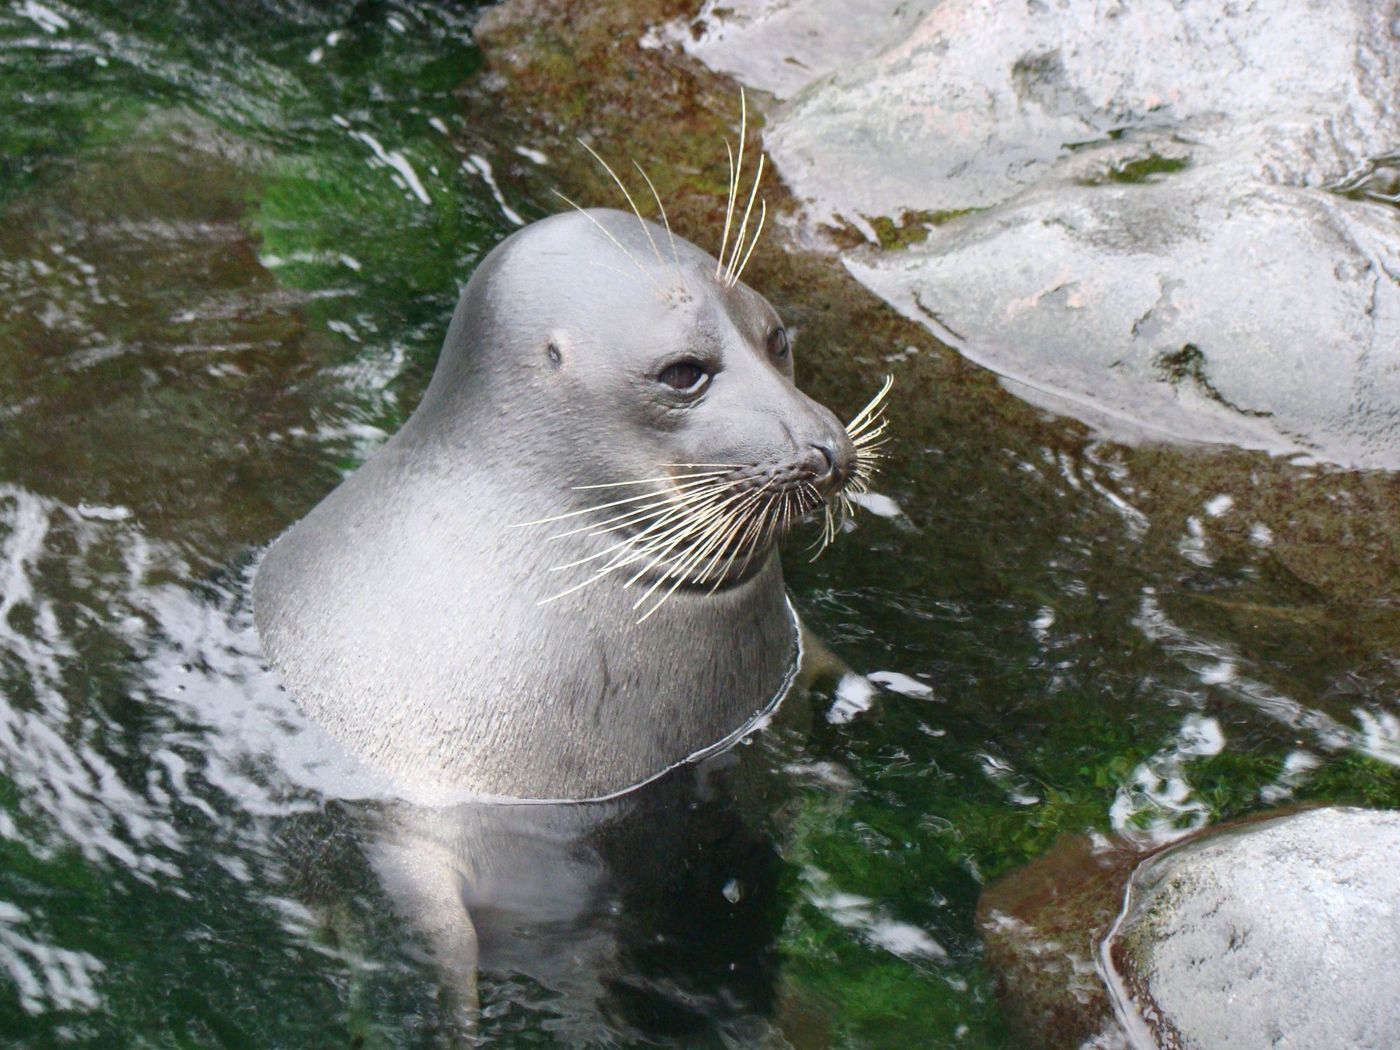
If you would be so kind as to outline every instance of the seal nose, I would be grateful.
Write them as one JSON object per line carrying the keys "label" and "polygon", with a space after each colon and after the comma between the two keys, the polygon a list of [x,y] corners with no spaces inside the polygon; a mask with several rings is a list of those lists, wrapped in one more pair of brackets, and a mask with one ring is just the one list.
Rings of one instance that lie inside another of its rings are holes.
{"label": "seal nose", "polygon": [[846,484],[852,473],[851,458],[846,449],[838,448],[833,441],[811,442],[808,447],[807,465],[814,475],[813,482],[826,494],[836,491]]}

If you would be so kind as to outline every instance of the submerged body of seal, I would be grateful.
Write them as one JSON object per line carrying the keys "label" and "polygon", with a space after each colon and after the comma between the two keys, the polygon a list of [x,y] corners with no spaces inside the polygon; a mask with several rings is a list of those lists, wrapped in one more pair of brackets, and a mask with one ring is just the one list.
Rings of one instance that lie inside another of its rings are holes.
{"label": "submerged body of seal", "polygon": [[254,615],[264,649],[300,706],[353,751],[419,797],[473,794],[536,799],[591,799],[626,789],[740,731],[781,692],[795,662],[797,629],[786,599],[774,541],[789,520],[837,493],[866,467],[861,447],[831,413],[795,389],[786,333],[773,309],[712,256],[631,214],[597,209],[558,215],[528,226],[499,245],[478,268],[460,299],[430,386],[403,429],[269,549],[254,582]]}

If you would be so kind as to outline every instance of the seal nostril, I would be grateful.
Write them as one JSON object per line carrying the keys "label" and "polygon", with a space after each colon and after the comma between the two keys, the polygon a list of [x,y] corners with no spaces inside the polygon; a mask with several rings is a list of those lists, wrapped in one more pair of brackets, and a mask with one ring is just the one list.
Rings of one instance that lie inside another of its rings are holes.
{"label": "seal nostril", "polygon": [[824,480],[832,476],[837,471],[834,450],[825,444],[812,443],[809,447],[818,454],[812,460],[818,480]]}

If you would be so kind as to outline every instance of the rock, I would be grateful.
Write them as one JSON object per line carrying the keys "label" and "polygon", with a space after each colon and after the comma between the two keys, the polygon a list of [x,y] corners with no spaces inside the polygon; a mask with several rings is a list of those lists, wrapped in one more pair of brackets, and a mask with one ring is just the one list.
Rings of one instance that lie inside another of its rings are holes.
{"label": "rock", "polygon": [[1007,1015],[1027,1045],[1244,1050],[1255,1047],[1390,1047],[1400,1045],[1400,891],[1400,812],[1332,807],[1262,815],[1202,829],[1167,845],[1097,836],[1063,836],[1044,856],[988,885],[978,903],[977,922]]}
{"label": "rock", "polygon": [[1105,843],[1103,839],[1067,834],[1028,866],[1010,872],[987,887],[977,903],[977,927],[985,945],[987,966],[996,977],[1001,1005],[1024,1045],[1036,1047],[1078,1047],[1099,1036],[1110,1046],[1121,1033],[1106,987],[1096,971],[1095,947],[1121,909],[1124,882],[1144,854],[1129,843]]}
{"label": "rock", "polygon": [[694,20],[666,27],[664,37],[682,45],[691,55],[749,85],[786,100],[814,80],[872,58],[909,36],[937,0],[757,0],[736,4],[726,0],[708,0]]}
{"label": "rock", "polygon": [[1138,868],[1129,885],[1126,909],[1105,943],[1110,990],[1137,1043],[1148,1035],[1164,1048],[1394,1047],[1400,1044],[1400,921],[1400,813],[1330,808],[1304,812],[1204,837],[1159,854]]}
{"label": "rock", "polygon": [[812,28],[845,18],[845,0],[733,0],[708,7],[684,42],[693,55],[792,100],[770,113],[764,141],[783,178],[806,205],[809,226],[859,232],[868,245],[847,253],[847,267],[863,283],[1039,405],[1076,416],[1116,438],[1224,442],[1362,467],[1400,468],[1400,226],[1394,210],[1400,119],[1400,19],[1389,2],[1355,0],[1341,5],[1294,0],[1218,5],[1155,3],[997,5],[951,0],[932,8],[881,9],[846,32],[816,36]]}
{"label": "rock", "polygon": [[[1388,3],[1365,0],[1336,4],[1283,0],[1203,5],[1138,0],[1111,4],[995,4],[951,0],[936,8],[879,54],[810,85],[776,114],[765,141],[784,178],[822,216],[898,216],[906,210],[945,211],[993,205],[1038,182],[1066,158],[1098,145],[1135,139],[1149,154],[1171,146],[1218,152],[1217,162],[1269,182],[1316,186],[1339,178],[1400,142],[1395,14]],[[768,20],[769,53],[785,54],[784,20]],[[700,58],[713,57],[717,47],[696,46]]]}
{"label": "rock", "polygon": [[1400,225],[1392,208],[1340,198],[1322,191],[1223,179],[1218,171],[1200,170],[1146,185],[1089,186],[1061,183],[1040,187],[995,210],[947,224],[936,239],[902,252],[861,251],[846,262],[860,282],[983,365],[1014,382],[1013,391],[1046,407],[1077,416],[1116,437],[1229,443],[1279,452],[1304,451],[1335,463],[1394,467],[1400,460]]}

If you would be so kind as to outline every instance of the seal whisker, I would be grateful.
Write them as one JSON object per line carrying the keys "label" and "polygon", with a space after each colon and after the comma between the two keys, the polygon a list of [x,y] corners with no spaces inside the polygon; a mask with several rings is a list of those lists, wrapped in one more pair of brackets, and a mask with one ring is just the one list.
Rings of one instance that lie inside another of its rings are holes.
{"label": "seal whisker", "polygon": [[634,199],[620,178],[607,162],[586,142],[581,138],[576,139],[599,163],[614,181],[631,207],[643,232],[651,246],[657,262],[664,265],[662,257],[654,239]]}
{"label": "seal whisker", "polygon": [[893,383],[893,375],[887,375],[880,389],[871,399],[846,425],[847,434],[853,438],[861,433],[874,422],[883,403],[891,390]]}
{"label": "seal whisker", "polygon": [[884,434],[888,427],[888,421],[883,415],[883,406],[876,413],[864,420],[857,426],[848,431],[848,436],[854,443],[867,444],[877,440]]}
{"label": "seal whisker", "polygon": [[731,287],[739,281],[760,238],[766,217],[766,201],[760,201],[761,211],[759,221],[754,235],[744,256],[730,282]]}
{"label": "seal whisker", "polygon": [[579,591],[598,581],[614,570],[611,566],[600,571],[580,582],[564,590],[539,600],[536,604],[541,606],[550,604]]}
{"label": "seal whisker", "polygon": [[[674,564],[672,557],[673,553],[695,534],[695,530],[686,530],[672,537],[667,541],[641,551],[633,558],[628,560],[628,564],[640,560],[646,560],[645,564],[628,578],[622,585],[622,589],[629,589],[645,576],[661,567],[665,570],[660,573],[658,580],[646,593],[651,593],[659,583],[673,574]],[[632,604],[634,610],[646,599],[645,595]]]}
{"label": "seal whisker", "polygon": [[883,414],[884,410],[883,405],[871,415],[852,426],[847,435],[854,441],[869,434],[868,440],[874,440],[883,430],[888,423]]}
{"label": "seal whisker", "polygon": [[743,483],[742,476],[718,486],[713,482],[692,482],[657,493],[647,493],[624,500],[615,500],[573,512],[573,514],[585,514],[643,500],[647,498],[654,498],[655,502],[641,507],[631,507],[615,517],[578,526],[576,533],[593,531],[610,532],[615,528],[615,523],[631,518],[644,519],[654,507],[679,507],[684,509],[698,507],[717,494]]}
{"label": "seal whisker", "polygon": [[868,433],[873,429],[878,429],[879,425],[886,422],[884,414],[885,406],[880,404],[870,415],[851,426],[851,430],[857,437]]}
{"label": "seal whisker", "polygon": [[867,454],[876,454],[888,441],[882,440],[888,428],[888,422],[882,419],[878,425],[865,431],[852,439],[852,443],[858,451],[863,451]]}
{"label": "seal whisker", "polygon": [[[677,586],[689,578],[700,583],[704,576],[692,575],[692,571],[701,561],[721,544],[725,525],[731,518],[733,511],[721,506],[709,517],[697,534],[701,539],[677,561],[673,561],[660,580],[649,589],[648,594],[654,592],[665,578],[674,578]],[[644,594],[637,604],[645,600],[648,595]]]}
{"label": "seal whisker", "polygon": [[809,559],[809,563],[814,562],[820,558],[830,544],[830,534],[824,522],[814,551]]}
{"label": "seal whisker", "polygon": [[[630,555],[636,552],[639,546],[638,537],[632,536],[620,540],[603,550],[572,561],[551,567],[549,571],[556,572],[579,566],[615,554],[615,560],[596,571],[598,579],[634,560]],[[657,528],[668,527],[674,522],[684,521],[684,512],[679,508],[671,507],[666,514],[652,525]]]}
{"label": "seal whisker", "polygon": [[[674,538],[672,542],[667,543],[663,556],[681,542],[695,536],[706,537],[715,532],[723,530],[725,521],[733,514],[740,510],[755,498],[755,494],[750,492],[729,493],[713,500],[694,518],[691,529]],[[646,573],[645,570],[627,582],[629,586]],[[696,547],[702,550],[708,549],[704,542]],[[669,575],[676,570],[674,565],[665,575]]]}
{"label": "seal whisker", "polygon": [[847,425],[850,429],[860,433],[864,432],[868,426],[872,425],[882,419],[886,406],[886,399],[892,386],[887,375],[886,381],[866,405]]}
{"label": "seal whisker", "polygon": [[665,497],[655,493],[648,493],[643,495],[602,505],[587,507],[546,519],[506,526],[510,528],[517,528],[548,524],[595,513],[604,510],[647,499],[655,501],[638,507],[630,507],[619,515],[601,522],[587,522],[563,532],[554,533],[544,538],[551,540],[590,532],[612,522],[637,515],[642,516],[665,501]]}
{"label": "seal whisker", "polygon": [[636,622],[641,622],[663,604],[680,584],[686,579],[691,563],[703,555],[704,548],[698,548],[690,552],[679,562],[669,561],[671,553],[685,537],[681,537],[669,544],[657,556],[653,558],[623,586],[628,588],[643,576],[661,566],[666,566],[644,594],[633,603],[632,607],[634,611],[644,604],[667,579],[674,577],[676,582],[646,615]]}
{"label": "seal whisker", "polygon": [[711,589],[711,594],[723,582],[724,572],[716,572],[720,559],[728,550],[728,556],[725,563],[726,570],[731,566],[737,551],[734,545],[734,539],[739,530],[745,526],[749,510],[763,495],[763,488],[751,493],[752,499],[747,503],[733,508],[719,527],[720,542],[713,556],[703,572],[696,579],[696,583],[702,583],[709,578],[710,573],[715,572],[715,581]]}
{"label": "seal whisker", "polygon": [[634,158],[633,163],[650,189],[657,204],[670,244],[675,268],[683,289],[689,291],[680,262],[674,234],[671,228],[664,204],[653,182],[643,167]]}
{"label": "seal whisker", "polygon": [[[726,215],[723,229],[721,245],[716,257],[717,264],[715,274],[716,279],[722,279],[722,262],[726,253],[737,194],[737,183],[735,159],[732,149],[726,139],[725,143],[729,172]],[[741,131],[740,146],[740,162],[742,162],[743,136]]]}
{"label": "seal whisker", "polygon": [[[732,565],[737,551],[734,542],[737,533],[745,524],[745,515],[736,511],[727,516],[721,541],[704,571],[698,578],[696,583],[703,583],[713,575],[713,582],[708,593],[714,593],[724,581],[725,573]],[[720,568],[720,558],[724,559],[723,569]]]}
{"label": "seal whisker", "polygon": [[[672,494],[658,493],[657,502],[640,507],[630,508],[623,513],[599,522],[591,522],[565,532],[552,535],[550,539],[562,538],[583,533],[597,536],[601,536],[647,520],[670,510],[680,509],[689,511],[691,504],[679,508]],[[719,490],[721,491],[742,483],[742,479],[733,481]],[[694,493],[681,494],[683,500]],[[640,536],[632,538],[638,541]],[[590,510],[602,508],[587,508]]]}
{"label": "seal whisker", "polygon": [[[561,538],[573,535],[584,534],[597,537],[602,537],[621,530],[659,517],[671,511],[691,512],[688,506],[678,506],[668,498],[642,508],[636,508],[601,522],[587,524],[549,538]],[[629,538],[629,542],[636,543],[642,539],[643,533]]]}
{"label": "seal whisker", "polygon": [[717,467],[721,469],[686,475],[665,475],[649,478],[615,482],[572,486],[573,491],[579,491],[657,483],[698,478],[709,478],[723,475],[737,469],[735,466],[722,464],[668,464],[677,468],[698,467]]}
{"label": "seal whisker", "polygon": [[760,185],[766,157],[760,154],[757,172],[739,228],[730,257],[726,265],[723,280],[726,287],[733,287],[737,280],[737,276],[734,271],[738,259],[744,247],[749,219]]}
{"label": "seal whisker", "polygon": [[[546,524],[649,499],[664,498],[665,493],[647,492],[631,496],[562,513],[549,517],[508,525],[509,528],[521,528]],[[683,486],[676,486],[677,490],[702,487],[705,481],[692,481]],[[577,489],[613,486],[578,486]],[[653,482],[660,482],[666,479],[652,479]]]}
{"label": "seal whisker", "polygon": [[758,548],[772,538],[772,523],[776,505],[776,501],[764,503],[757,516],[759,526],[753,547]]}
{"label": "seal whisker", "polygon": [[633,606],[634,611],[655,592],[669,575],[675,575],[675,581],[665,593],[638,621],[639,625],[656,612],[687,579],[691,569],[719,543],[721,534],[716,533],[710,535],[706,541],[687,556],[667,574],[663,574]]}
{"label": "seal whisker", "polygon": [[847,487],[849,491],[857,495],[864,495],[868,491],[873,477],[879,472],[877,464],[873,461],[863,462],[858,459],[857,466]]}
{"label": "seal whisker", "polygon": [[790,490],[783,493],[781,500],[775,502],[768,521],[768,528],[770,537],[775,538],[783,532],[790,520],[793,495]]}
{"label": "seal whisker", "polygon": [[642,275],[651,281],[653,285],[663,298],[667,295],[666,290],[652,273],[648,271],[635,256],[622,245],[613,234],[609,231],[591,214],[569,198],[555,189],[553,193],[576,210],[586,218],[634,264]]}
{"label": "seal whisker", "polygon": [[[589,259],[589,265],[595,267],[605,269],[612,273],[630,280],[634,279],[634,275],[631,272],[609,264],[601,259],[595,257]],[[669,294],[659,282],[653,281],[654,286],[658,289],[660,294],[663,298]]]}
{"label": "seal whisker", "polygon": [[[657,494],[657,502],[633,508],[603,522],[590,523],[551,537],[555,539],[585,533],[600,537],[633,525],[649,522],[641,532],[627,537],[604,550],[562,565],[552,567],[551,571],[558,571],[601,558],[620,550],[637,550],[639,558],[671,541],[681,542],[703,522],[708,509],[721,499],[728,490],[742,483],[742,479],[736,479],[709,491]],[[610,565],[601,571],[603,575],[635,559],[627,559]]]}
{"label": "seal whisker", "polygon": [[834,515],[828,504],[822,540],[817,555],[832,541],[838,526],[843,527],[854,515],[854,509],[848,494],[863,495],[870,491],[870,481],[884,456],[883,448],[889,442],[885,435],[890,422],[884,417],[887,399],[893,385],[893,375],[887,375],[878,391],[870,400],[846,425],[846,432],[855,452],[854,469],[845,489],[839,495],[838,513]]}
{"label": "seal whisker", "polygon": [[774,500],[764,508],[762,542],[771,542],[782,532],[792,509],[792,501],[800,499],[801,490],[794,491],[790,489],[784,491],[782,500]]}
{"label": "seal whisker", "polygon": [[[685,529],[692,520],[697,508],[703,510],[731,486],[725,486],[713,494],[702,494],[701,500],[696,502],[686,499],[679,501],[666,497],[659,503],[619,516],[618,523],[604,529],[589,525],[572,531],[575,533],[597,529],[590,534],[601,536],[631,524],[653,519],[639,534],[626,537],[602,551],[580,558],[575,561],[552,567],[551,571],[558,571],[599,559],[619,550],[640,550],[640,556],[662,544],[679,532],[678,540],[684,538]],[[635,559],[629,559],[611,564],[599,572],[603,575]]]}
{"label": "seal whisker", "polygon": [[[584,588],[617,570],[636,561],[650,556],[650,552],[664,543],[664,535],[656,537],[655,545],[647,545],[641,550],[634,549],[638,544],[639,537],[632,537],[615,545],[607,551],[587,559],[582,559],[580,563],[602,556],[610,551],[621,549],[610,562],[579,583],[545,599],[541,600],[538,604],[550,603]],[[675,516],[684,527],[685,522],[682,508],[672,507]],[[671,524],[670,519],[664,519],[660,522],[653,523],[653,528]],[[664,545],[668,551],[677,540]],[[681,539],[686,534],[682,530]],[[631,581],[623,586],[630,586]]]}
{"label": "seal whisker", "polygon": [[786,521],[786,514],[789,506],[790,492],[785,492],[783,501],[775,501],[771,509],[768,522],[769,538],[774,540],[779,535]]}
{"label": "seal whisker", "polygon": [[746,94],[741,86],[740,90],[741,110],[741,119],[737,162],[727,140],[725,144],[729,162],[730,178],[725,222],[720,250],[716,258],[717,262],[715,277],[727,284],[727,269],[725,262],[739,189],[742,179],[743,162],[747,133],[747,113]]}
{"label": "seal whisker", "polygon": [[[704,536],[714,520],[725,513],[727,508],[737,501],[743,499],[746,494],[741,492],[715,500],[700,509],[700,513],[695,516],[687,523],[688,527],[681,530],[673,536],[660,537],[657,543],[650,546],[649,551],[661,550],[662,559],[683,542],[695,536]],[[630,587],[647,572],[648,566],[628,580],[624,587]]]}
{"label": "seal whisker", "polygon": [[666,467],[677,469],[712,468],[705,473],[697,473],[693,475],[677,475],[681,476],[716,476],[734,473],[743,469],[742,465],[731,463],[674,463],[662,465]]}
{"label": "seal whisker", "polygon": [[757,508],[757,512],[750,515],[749,525],[740,539],[740,544],[745,550],[745,559],[740,568],[741,573],[746,570],[754,553],[761,549],[770,537],[769,524],[775,501],[767,499]]}
{"label": "seal whisker", "polygon": [[[653,530],[669,523],[672,518],[680,518],[691,511],[668,500],[659,500],[640,508],[634,508],[603,523],[590,523],[544,537],[550,541],[561,540],[584,534],[596,537],[603,538],[630,526],[649,522],[641,532],[619,541],[609,550],[624,546],[635,546],[646,541],[647,535]],[[576,561],[554,566],[549,571],[555,571],[605,556],[608,550],[580,558]]]}
{"label": "seal whisker", "polygon": [[[665,592],[636,622],[640,624],[646,620],[664,605],[667,601],[682,584],[686,578],[686,572],[677,572],[675,580]],[[633,607],[635,611],[646,598],[645,594]],[[657,584],[653,584],[653,590],[665,579],[664,575]],[[691,561],[699,555],[692,555]]]}
{"label": "seal whisker", "polygon": [[[745,551],[744,559],[738,571],[741,576],[747,569],[753,555],[762,546],[763,528],[765,517],[762,508],[758,513],[751,516],[745,532],[741,535],[737,546]],[[772,482],[772,478],[758,491],[760,496]]]}
{"label": "seal whisker", "polygon": [[[735,559],[742,550],[747,552],[743,568],[747,567],[748,562],[754,548],[749,545],[749,537],[754,535],[759,516],[749,513],[764,496],[765,485],[752,494],[753,498],[746,504],[736,507],[732,515],[733,525],[722,549],[728,549],[728,554],[722,571],[716,574],[715,582],[711,589],[711,594],[719,587],[725,576],[733,567]],[[737,538],[733,535],[738,532]]]}
{"label": "seal whisker", "polygon": [[865,461],[858,460],[856,472],[848,486],[849,490],[859,495],[863,495],[869,491],[870,484],[873,478],[879,471],[877,458],[873,457]]}
{"label": "seal whisker", "polygon": [[888,443],[888,439],[881,439],[887,428],[883,426],[874,431],[866,432],[871,436],[858,438],[852,443],[859,454],[871,460],[876,460],[884,458],[882,450]]}
{"label": "seal whisker", "polygon": [[[816,555],[817,554],[813,554],[813,559],[815,559]],[[818,553],[820,553],[820,547],[818,547]],[[794,517],[797,517],[797,515],[794,515]]]}
{"label": "seal whisker", "polygon": [[[695,507],[673,504],[655,521],[639,534],[622,540],[603,551],[558,568],[566,568],[598,559],[617,551],[612,560],[587,580],[563,593],[570,593],[627,565],[656,555],[652,565],[665,558],[670,551],[696,533],[699,526],[694,516]],[[623,584],[624,588],[631,586],[640,576],[645,574],[649,566],[645,566],[638,574]],[[708,504],[702,502],[699,507],[704,510]],[[709,502],[713,502],[716,497],[710,497]]]}
{"label": "seal whisker", "polygon": [[[821,530],[817,538],[808,548],[814,552],[808,561],[816,561],[834,539],[835,531],[831,506],[829,502],[823,506],[823,517]],[[815,499],[820,503],[820,495],[814,487],[809,485]]]}
{"label": "seal whisker", "polygon": [[678,502],[690,507],[699,507],[723,493],[746,483],[747,478],[737,477],[727,480],[710,478],[674,486],[657,494],[664,500]]}

